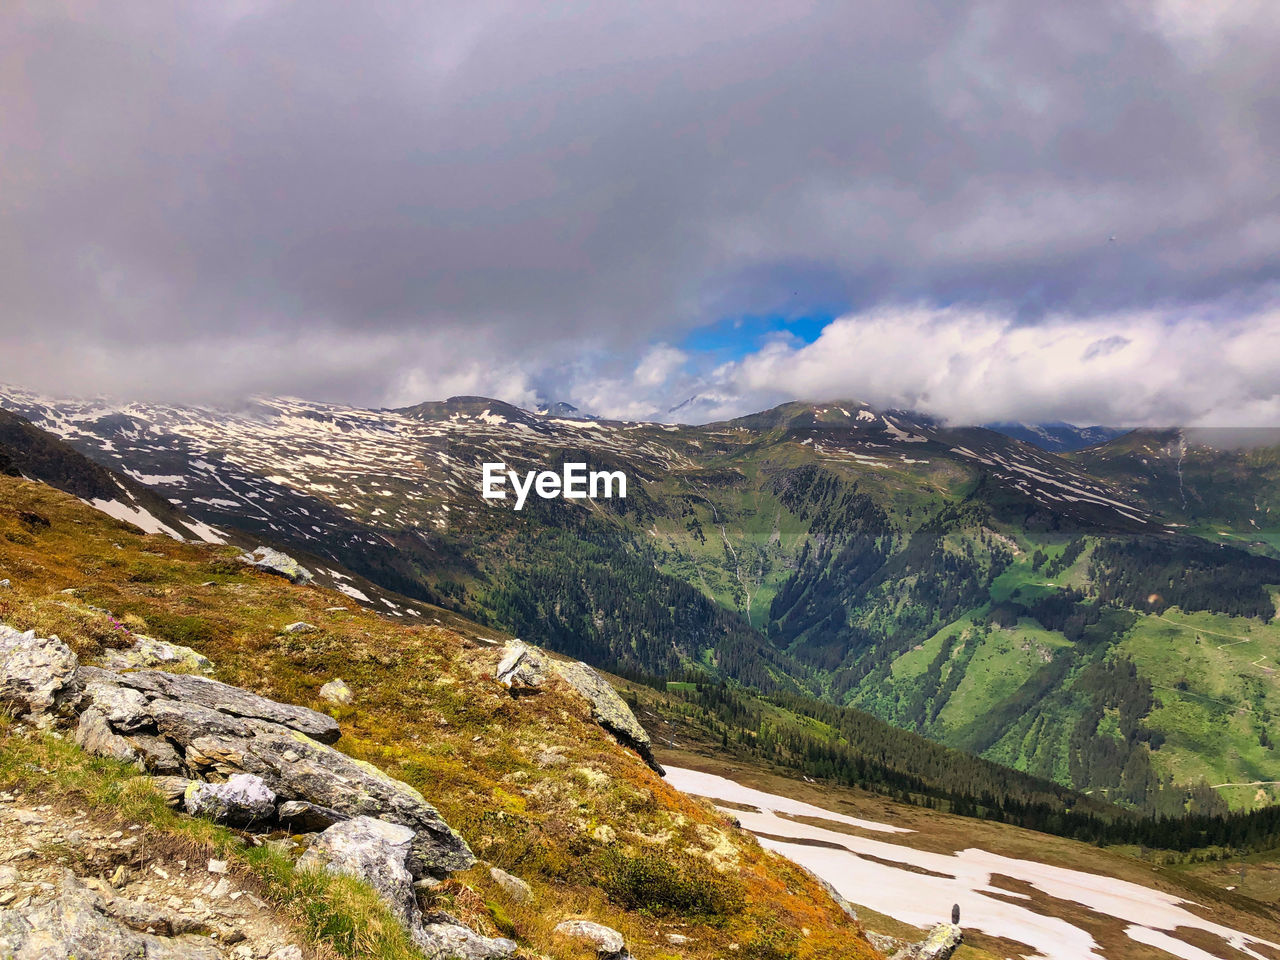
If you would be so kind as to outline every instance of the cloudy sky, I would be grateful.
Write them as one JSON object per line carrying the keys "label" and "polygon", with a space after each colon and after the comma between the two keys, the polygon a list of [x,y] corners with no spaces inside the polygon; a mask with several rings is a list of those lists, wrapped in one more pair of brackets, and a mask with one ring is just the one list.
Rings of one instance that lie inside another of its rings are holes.
{"label": "cloudy sky", "polygon": [[787,3],[591,3],[142,2],[15,1],[0,15],[0,381],[52,392],[219,402],[267,392],[385,406],[474,392],[526,404],[560,398],[606,416],[656,416],[693,397],[676,415],[695,420],[748,411],[788,398],[854,397],[962,420],[1057,418],[1110,423],[1280,424],[1280,5],[1271,0],[1092,0]]}

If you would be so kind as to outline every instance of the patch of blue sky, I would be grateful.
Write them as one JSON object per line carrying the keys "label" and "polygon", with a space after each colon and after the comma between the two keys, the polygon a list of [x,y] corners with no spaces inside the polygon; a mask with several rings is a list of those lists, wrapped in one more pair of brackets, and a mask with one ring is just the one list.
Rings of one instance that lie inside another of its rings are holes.
{"label": "patch of blue sky", "polygon": [[814,342],[838,314],[822,312],[798,316],[774,314],[727,317],[692,330],[677,346],[696,357],[722,362],[736,360],[755,352],[768,341],[781,336],[805,344]]}

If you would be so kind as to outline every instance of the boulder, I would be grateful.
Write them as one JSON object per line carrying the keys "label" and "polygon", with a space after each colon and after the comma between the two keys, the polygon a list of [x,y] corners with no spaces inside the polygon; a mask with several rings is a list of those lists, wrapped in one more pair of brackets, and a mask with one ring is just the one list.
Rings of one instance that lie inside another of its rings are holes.
{"label": "boulder", "polygon": [[276,794],[259,777],[249,774],[235,774],[223,783],[192,782],[184,792],[184,809],[190,814],[233,826],[244,827],[268,821],[275,815]]}
{"label": "boulder", "polygon": [[21,716],[41,717],[46,714],[65,714],[74,707],[79,697],[78,661],[74,652],[56,637],[45,638],[37,637],[34,631],[20,632],[0,623],[0,704]]}
{"label": "boulder", "polygon": [[317,695],[324,701],[339,705],[349,705],[354,699],[353,692],[342,679],[336,678],[322,685]]}
{"label": "boulder", "polygon": [[554,928],[553,933],[589,943],[594,946],[601,960],[624,960],[629,956],[622,936],[618,931],[600,924],[583,920],[562,921]]}
{"label": "boulder", "polygon": [[490,876],[500,888],[515,902],[526,902],[532,897],[532,890],[527,882],[495,866],[490,869]]}
{"label": "boulder", "polygon": [[907,946],[892,955],[891,960],[949,960],[961,943],[963,938],[962,930],[958,925],[950,923],[936,925],[924,940]]}
{"label": "boulder", "polygon": [[359,816],[334,825],[321,832],[297,863],[302,868],[317,867],[363,879],[376,891],[395,915],[411,930],[419,924],[420,916],[413,887],[413,877],[406,865],[414,835],[413,831],[407,827],[364,816]]}
{"label": "boulder", "polygon": [[423,915],[417,903],[412,876],[408,866],[412,858],[413,831],[406,827],[367,817],[356,817],[330,827],[321,833],[299,861],[301,868],[318,867],[363,879],[372,887],[407,928],[416,944],[430,960],[485,960],[509,957],[518,947],[512,940],[484,938],[448,914]]}
{"label": "boulder", "polygon": [[[403,824],[415,832],[408,866],[415,877],[440,877],[469,867],[476,861],[470,849],[417,790],[370,765],[338,751],[322,741],[338,738],[336,721],[309,709],[282,704],[206,678],[151,670],[119,674],[96,668],[80,669],[92,696],[82,739],[91,751],[136,761],[153,773],[180,774],[198,780],[222,780],[238,774],[254,774],[282,801],[299,801],[311,807],[294,809],[301,815],[336,819],[366,816]],[[115,709],[121,727],[108,720],[104,711]],[[141,693],[145,703],[128,694]],[[120,733],[126,727],[140,732]]]}
{"label": "boulder", "polygon": [[305,621],[298,621],[286,625],[281,632],[285,634],[296,634],[316,632],[319,628]]}
{"label": "boulder", "polygon": [[635,750],[651,768],[663,776],[664,772],[653,756],[651,739],[627,705],[608,682],[587,664],[580,662],[573,663],[554,661],[553,666],[562,678],[589,702],[595,721],[611,733],[625,745]]}
{"label": "boulder", "polygon": [[283,704],[244,690],[205,677],[152,670],[124,673],[85,668],[81,673],[88,685],[97,679],[108,685],[135,690],[143,694],[152,705],[161,700],[176,701],[184,708],[202,708],[222,714],[226,717],[269,721],[295,730],[323,743],[333,743],[340,738],[340,728],[333,718],[308,708]]}
{"label": "boulder", "polygon": [[260,545],[251,553],[241,554],[238,559],[249,566],[276,575],[284,577],[293,583],[301,585],[309,583],[313,580],[313,575],[293,558],[283,552]]}
{"label": "boulder", "polygon": [[433,913],[426,916],[421,924],[412,932],[415,943],[429,960],[497,960],[509,957],[517,951],[517,944],[510,939],[485,937],[478,934],[447,913]]}
{"label": "boulder", "polygon": [[503,656],[496,670],[496,679],[514,693],[538,691],[546,683],[548,666],[546,658],[537,649],[515,639],[506,645]]}
{"label": "boulder", "polygon": [[136,635],[133,646],[124,650],[108,650],[101,659],[101,666],[115,671],[147,669],[162,669],[193,673],[212,673],[213,665],[210,660],[190,647],[166,642],[142,635]]}

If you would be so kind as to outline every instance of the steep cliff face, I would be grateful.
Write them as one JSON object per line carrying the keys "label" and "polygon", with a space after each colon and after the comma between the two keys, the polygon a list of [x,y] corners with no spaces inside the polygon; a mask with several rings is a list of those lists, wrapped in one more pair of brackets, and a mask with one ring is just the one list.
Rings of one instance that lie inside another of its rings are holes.
{"label": "steep cliff face", "polygon": [[[762,849],[721,814],[668,786],[636,750],[642,748],[613,703],[606,711],[554,670],[533,690],[514,692],[497,679],[507,637],[427,607],[427,625],[405,623],[355,608],[342,595],[248,567],[235,549],[146,537],[41,484],[0,477],[0,577],[12,583],[0,596],[0,622],[7,623],[4,695],[16,719],[0,730],[0,803],[12,832],[33,812],[55,826],[29,843],[50,887],[22,885],[4,929],[28,930],[54,897],[71,898],[92,923],[158,937],[122,919],[138,903],[174,913],[166,928],[190,956],[265,957],[294,946],[319,956],[610,956],[615,933],[635,958],[740,956],[766,958],[875,957],[860,929],[810,875]],[[262,902],[262,926],[277,934],[230,944],[217,911],[250,895]],[[78,810],[92,811],[92,830],[74,839],[85,856],[59,852]],[[136,860],[93,839],[118,832],[147,854]],[[227,864],[228,875],[209,873],[209,860]]]}

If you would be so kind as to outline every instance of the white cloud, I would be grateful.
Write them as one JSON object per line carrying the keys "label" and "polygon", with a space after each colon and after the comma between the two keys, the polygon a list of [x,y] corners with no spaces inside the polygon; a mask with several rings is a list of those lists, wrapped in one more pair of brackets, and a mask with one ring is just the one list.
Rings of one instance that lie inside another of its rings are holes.
{"label": "white cloud", "polygon": [[799,347],[776,342],[718,372],[717,380],[732,391],[744,411],[789,395],[821,400],[846,396],[882,406],[912,408],[956,422],[1065,419],[1080,423],[1275,426],[1280,403],[1280,309],[1272,308],[1233,320],[1189,314],[1172,317],[1155,312],[1134,312],[1096,317],[1057,316],[1034,325],[995,312],[918,307],[875,310],[834,320],[814,343]]}

